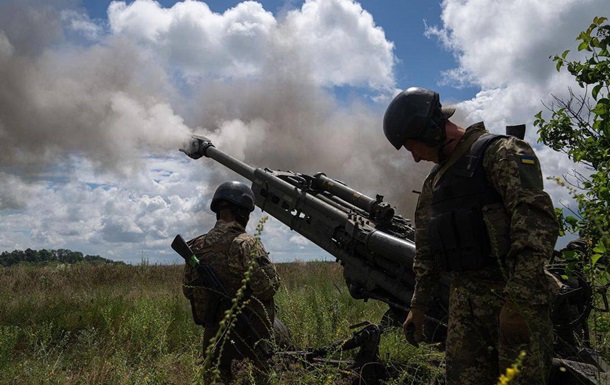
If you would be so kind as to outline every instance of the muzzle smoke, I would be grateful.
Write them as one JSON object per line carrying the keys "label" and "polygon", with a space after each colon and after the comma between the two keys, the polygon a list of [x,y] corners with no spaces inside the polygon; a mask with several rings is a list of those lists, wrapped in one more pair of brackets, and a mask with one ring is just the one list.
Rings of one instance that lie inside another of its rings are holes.
{"label": "muzzle smoke", "polygon": [[[62,14],[51,6],[17,2],[0,4],[0,113],[0,169],[13,176],[35,176],[59,164],[70,164],[75,158],[85,158],[100,171],[129,176],[141,169],[144,155],[174,155],[189,132],[201,133],[213,139],[217,148],[256,167],[266,167],[311,174],[323,172],[368,195],[382,194],[406,216],[411,218],[416,196],[409,191],[420,186],[428,166],[415,166],[407,153],[398,153],[386,142],[381,129],[382,115],[386,105],[372,106],[355,101],[339,102],[330,91],[313,81],[311,70],[302,63],[282,63],[292,71],[273,72],[278,56],[290,61],[291,56],[279,51],[270,61],[267,75],[257,79],[202,80],[176,86],[175,76],[128,39],[109,37],[97,44],[72,45],[62,29]],[[204,165],[218,170],[210,186],[236,177],[209,162]],[[25,36],[21,25],[36,25]]]}

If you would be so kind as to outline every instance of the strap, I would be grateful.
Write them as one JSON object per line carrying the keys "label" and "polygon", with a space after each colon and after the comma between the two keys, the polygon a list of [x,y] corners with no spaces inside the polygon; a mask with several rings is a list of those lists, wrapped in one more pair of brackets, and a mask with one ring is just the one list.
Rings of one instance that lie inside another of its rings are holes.
{"label": "strap", "polygon": [[448,159],[440,168],[436,174],[433,180],[433,186],[435,186],[440,180],[446,171],[452,166],[467,152],[480,136],[487,133],[485,130],[480,132],[475,132],[466,139],[456,147],[456,150],[452,153]]}

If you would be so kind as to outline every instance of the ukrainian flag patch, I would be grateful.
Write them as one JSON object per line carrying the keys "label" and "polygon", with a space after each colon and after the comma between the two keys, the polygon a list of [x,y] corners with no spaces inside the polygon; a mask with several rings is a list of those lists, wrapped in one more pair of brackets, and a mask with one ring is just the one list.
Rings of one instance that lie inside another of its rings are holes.
{"label": "ukrainian flag patch", "polygon": [[534,156],[526,155],[520,155],[520,157],[521,163],[530,165],[534,165],[535,163],[535,158]]}

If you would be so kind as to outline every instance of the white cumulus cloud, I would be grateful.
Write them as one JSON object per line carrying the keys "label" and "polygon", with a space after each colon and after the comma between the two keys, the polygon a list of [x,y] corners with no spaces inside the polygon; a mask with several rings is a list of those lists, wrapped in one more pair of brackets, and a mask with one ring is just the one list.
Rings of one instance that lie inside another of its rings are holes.
{"label": "white cumulus cloud", "polygon": [[123,36],[151,50],[158,59],[180,70],[193,81],[199,77],[258,78],[271,71],[281,73],[294,71],[303,72],[318,84],[325,86],[346,85],[358,85],[380,89],[390,89],[394,84],[392,71],[394,66],[393,44],[386,40],[383,30],[375,24],[371,15],[356,2],[344,0],[307,0],[300,9],[290,10],[284,18],[277,18],[258,2],[248,1],[242,2],[220,14],[212,12],[205,2],[193,1],[178,2],[169,9],[152,0],[137,0],[129,4],[122,2],[112,2],[108,11],[111,30],[117,36]]}

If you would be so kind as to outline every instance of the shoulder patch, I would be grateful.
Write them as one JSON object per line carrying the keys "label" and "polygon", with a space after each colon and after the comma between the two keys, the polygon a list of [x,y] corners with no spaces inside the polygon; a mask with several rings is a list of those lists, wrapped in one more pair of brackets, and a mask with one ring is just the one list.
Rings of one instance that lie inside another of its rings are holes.
{"label": "shoulder patch", "polygon": [[535,165],[536,163],[536,159],[534,156],[528,155],[520,155],[519,157],[522,164]]}
{"label": "shoulder patch", "polygon": [[520,154],[518,156],[518,166],[519,174],[522,186],[527,189],[543,190],[543,185],[542,175],[539,163],[536,157],[532,155]]}

